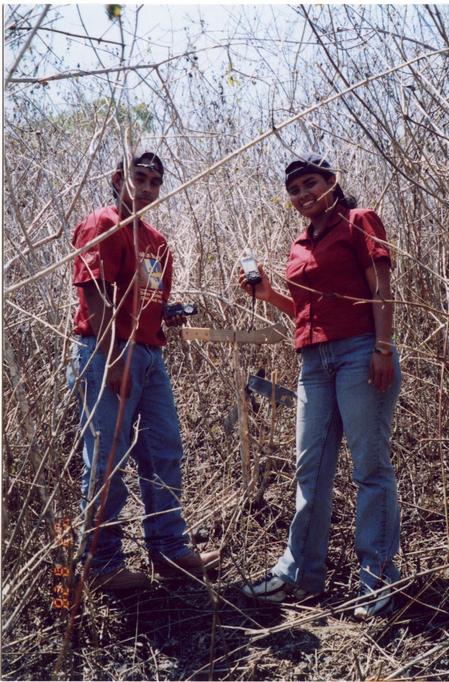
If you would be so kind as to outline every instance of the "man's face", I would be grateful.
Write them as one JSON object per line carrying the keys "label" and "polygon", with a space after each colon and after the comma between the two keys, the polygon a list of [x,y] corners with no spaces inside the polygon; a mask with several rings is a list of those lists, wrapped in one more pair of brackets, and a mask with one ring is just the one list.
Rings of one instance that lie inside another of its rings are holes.
{"label": "man's face", "polygon": [[116,171],[113,176],[113,183],[120,197],[121,201],[130,212],[137,211],[154,202],[159,196],[160,188],[162,184],[162,176],[156,171],[143,166],[133,166],[130,175],[125,183],[123,171]]}

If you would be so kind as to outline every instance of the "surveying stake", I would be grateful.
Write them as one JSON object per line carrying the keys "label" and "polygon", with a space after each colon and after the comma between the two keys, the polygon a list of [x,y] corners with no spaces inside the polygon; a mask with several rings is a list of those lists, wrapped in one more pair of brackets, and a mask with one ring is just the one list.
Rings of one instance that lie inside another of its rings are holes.
{"label": "surveying stake", "polygon": [[248,490],[251,482],[250,461],[250,452],[246,384],[240,367],[238,345],[247,343],[262,344],[271,344],[280,342],[287,337],[287,331],[283,325],[277,324],[257,330],[248,331],[229,329],[202,328],[186,327],[181,330],[181,338],[185,341],[201,341],[233,344],[233,360],[237,391],[237,400],[241,458],[242,464],[242,477],[244,489]]}

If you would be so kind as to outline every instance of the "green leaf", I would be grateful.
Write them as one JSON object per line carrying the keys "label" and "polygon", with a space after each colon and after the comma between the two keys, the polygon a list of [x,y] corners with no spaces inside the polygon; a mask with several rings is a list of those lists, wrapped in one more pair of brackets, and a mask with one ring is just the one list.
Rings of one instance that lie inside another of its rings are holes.
{"label": "green leaf", "polygon": [[111,5],[106,5],[106,9],[107,15],[110,20],[112,20],[115,18],[121,17],[122,13],[122,5],[114,4],[109,4]]}

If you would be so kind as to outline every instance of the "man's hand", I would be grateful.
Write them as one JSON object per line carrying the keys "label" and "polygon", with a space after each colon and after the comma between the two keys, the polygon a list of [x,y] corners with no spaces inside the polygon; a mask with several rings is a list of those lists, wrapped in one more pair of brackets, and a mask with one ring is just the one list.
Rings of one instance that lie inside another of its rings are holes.
{"label": "man's hand", "polygon": [[374,387],[383,392],[387,390],[392,383],[394,374],[393,361],[393,357],[390,355],[383,355],[379,353],[373,352],[371,360],[369,376],[369,381]]}
{"label": "man's hand", "polygon": [[179,326],[186,324],[186,317],[183,315],[177,315],[171,317],[167,319],[164,318],[165,323],[168,327]]}
{"label": "man's hand", "polygon": [[[89,313],[89,320],[93,331],[97,339],[102,339],[99,345],[99,350],[105,358],[108,356],[112,342],[111,336],[112,316],[112,306],[106,303],[113,300],[113,292],[111,284],[103,281],[90,281],[83,285],[84,294]],[[121,358],[112,362],[107,371],[106,383],[109,389],[115,394],[120,395],[125,366],[125,361]],[[129,398],[131,391],[131,377],[128,375],[124,395],[125,399]],[[115,341],[112,348],[112,357],[116,358],[121,354]]]}
{"label": "man's hand", "polygon": [[[125,370],[125,364],[123,360],[119,360],[109,367],[106,381],[107,385],[112,392],[120,396]],[[129,371],[126,379],[126,383],[124,393],[124,398],[128,399],[131,392],[131,379]]]}
{"label": "man's hand", "polygon": [[[165,323],[168,327],[181,326],[186,324],[186,316],[181,314],[171,316],[167,318],[164,311],[163,318]],[[180,305],[181,303],[180,301],[176,301],[173,305]]]}

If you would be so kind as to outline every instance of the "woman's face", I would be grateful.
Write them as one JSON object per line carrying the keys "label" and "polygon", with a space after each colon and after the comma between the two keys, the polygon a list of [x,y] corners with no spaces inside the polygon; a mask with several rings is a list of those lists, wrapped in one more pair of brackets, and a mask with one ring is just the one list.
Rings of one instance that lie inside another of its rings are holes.
{"label": "woman's face", "polygon": [[333,175],[326,179],[322,174],[312,172],[300,176],[292,181],[288,187],[288,193],[293,206],[297,210],[305,217],[312,219],[322,215],[332,204],[334,200],[333,195],[333,190],[336,184],[336,177]]}

